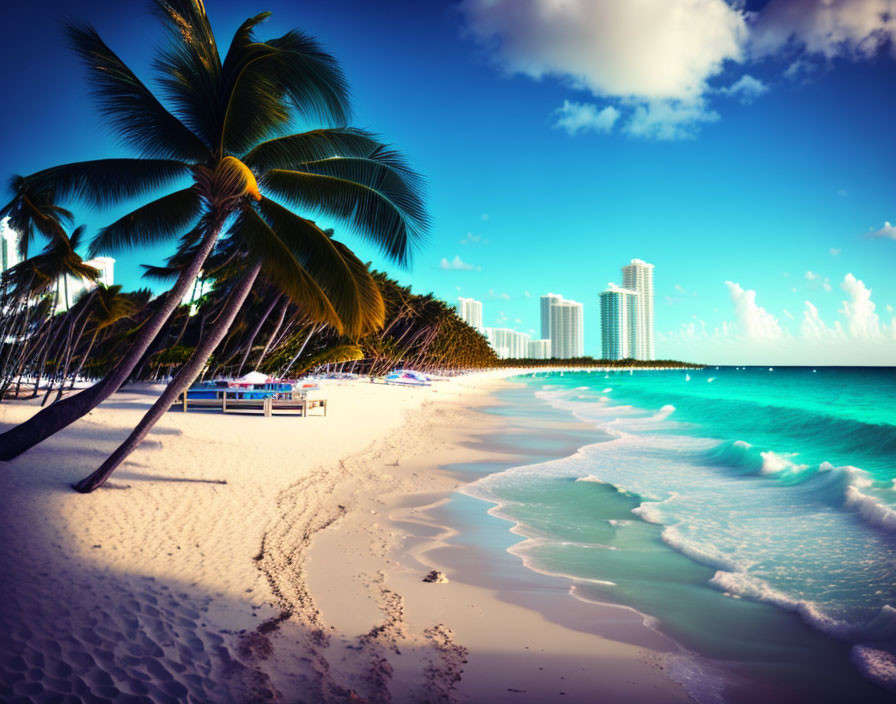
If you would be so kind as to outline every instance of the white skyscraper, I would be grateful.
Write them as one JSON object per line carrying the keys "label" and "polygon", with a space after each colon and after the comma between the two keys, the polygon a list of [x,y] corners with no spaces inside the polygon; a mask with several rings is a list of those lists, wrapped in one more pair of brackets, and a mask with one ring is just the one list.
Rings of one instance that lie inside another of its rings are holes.
{"label": "white skyscraper", "polygon": [[552,355],[551,352],[551,343],[550,339],[534,339],[529,341],[529,350],[528,357],[531,359],[550,359]]}
{"label": "white skyscraper", "polygon": [[530,335],[506,328],[484,328],[483,332],[498,357],[504,359],[523,359],[529,357]]}
{"label": "white skyscraper", "polygon": [[633,358],[641,360],[655,360],[654,337],[654,307],[653,274],[654,265],[645,262],[639,259],[633,259],[629,265],[622,268],[623,278],[623,288],[637,292],[637,333]]}
{"label": "white skyscraper", "polygon": [[459,297],[456,306],[457,314],[462,320],[472,327],[480,331],[483,329],[482,322],[482,302],[471,298]]}
{"label": "white skyscraper", "polygon": [[551,293],[540,298],[541,330],[541,339],[550,339],[551,333],[551,307],[553,304],[563,300],[561,296]]}
{"label": "white skyscraper", "polygon": [[619,287],[611,282],[608,288],[600,294],[601,334],[601,358],[606,359],[619,359],[636,358],[636,352],[638,336],[638,304],[639,294],[635,291]]}
{"label": "white skyscraper", "polygon": [[582,356],[584,352],[583,319],[583,307],[581,303],[562,299],[551,304],[550,315],[550,329],[551,351],[552,357],[560,359],[567,359]]}
{"label": "white skyscraper", "polygon": [[3,218],[0,222],[0,272],[5,271],[19,263],[18,239],[18,233],[9,227],[9,218]]}

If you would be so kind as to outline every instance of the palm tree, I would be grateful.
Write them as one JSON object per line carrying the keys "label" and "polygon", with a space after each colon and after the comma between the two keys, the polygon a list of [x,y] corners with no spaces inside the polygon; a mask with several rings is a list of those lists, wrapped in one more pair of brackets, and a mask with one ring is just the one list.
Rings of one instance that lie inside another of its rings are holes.
{"label": "palm tree", "polygon": [[[78,226],[69,237],[61,230],[56,232],[41,254],[29,258],[11,268],[6,274],[14,282],[23,307],[26,324],[23,331],[16,376],[21,377],[28,355],[42,349],[36,372],[34,391],[36,397],[47,358],[59,335],[69,322],[69,331],[74,323],[71,316],[57,316],[62,288],[68,299],[68,279],[95,280],[99,272],[84,262],[76,250],[80,245],[85,230],[84,226]],[[53,302],[47,310],[47,324],[41,327],[40,335],[25,335],[32,306],[30,302],[34,296],[50,295]],[[0,395],[4,392],[12,377],[8,375]]]}
{"label": "palm tree", "polygon": [[92,303],[91,311],[85,322],[93,325],[93,333],[86,348],[80,356],[79,363],[72,376],[70,389],[74,387],[75,382],[79,376],[93,348],[99,334],[125,318],[129,318],[136,313],[137,306],[132,297],[122,293],[121,285],[114,285],[109,287],[99,286],[95,291],[95,299]]}
{"label": "palm tree", "polygon": [[[310,221],[302,221],[305,229],[292,229],[284,222],[275,228],[268,225],[249,202],[245,204],[230,233],[230,240],[243,256],[231,258],[229,268],[223,272],[224,281],[232,281],[225,303],[216,323],[202,339],[189,359],[128,437],[95,472],[73,486],[79,492],[88,493],[101,486],[128,455],[135,450],[180,394],[185,393],[207,363],[210,356],[227,333],[260,275],[267,284],[275,286],[295,303],[303,307],[311,319],[330,326],[339,332],[357,338],[383,325],[384,304],[377,287],[367,268],[343,245],[329,238]],[[309,235],[314,239],[317,233],[332,246],[325,249],[308,242]]]}
{"label": "palm tree", "polygon": [[[427,224],[419,177],[408,168],[401,156],[364,131],[343,127],[349,113],[345,80],[334,58],[322,50],[314,39],[295,30],[263,43],[252,32],[270,13],[262,13],[242,23],[222,60],[201,0],[153,0],[159,15],[170,33],[170,42],[154,62],[170,111],[107,46],[92,27],[69,26],[68,33],[75,50],[84,60],[103,115],[114,129],[141,156],[131,159],[110,159],[57,166],[26,177],[27,188],[61,197],[74,196],[98,206],[153,192],[176,183],[183,187],[139,208],[101,231],[90,250],[94,252],[162,241],[189,229],[180,243],[194,254],[152,319],[145,323],[130,349],[100,383],[46,409],[0,436],[0,459],[11,459],[89,412],[125,382],[194,281],[222,231],[236,221],[245,232],[255,227],[303,234],[310,253],[327,246],[323,233],[262,193],[283,198],[289,205],[340,219],[399,263],[407,262],[413,245],[423,235]],[[318,120],[328,127],[298,134],[285,134],[293,119]]]}

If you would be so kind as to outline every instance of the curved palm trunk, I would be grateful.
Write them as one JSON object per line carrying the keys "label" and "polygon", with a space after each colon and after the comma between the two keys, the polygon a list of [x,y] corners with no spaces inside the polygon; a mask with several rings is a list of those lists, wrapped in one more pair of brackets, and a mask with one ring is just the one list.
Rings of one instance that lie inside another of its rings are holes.
{"label": "curved palm trunk", "polygon": [[247,361],[252,349],[255,340],[282,295],[281,293],[274,297],[251,334],[248,341],[246,348],[236,372],[235,376],[239,377]]}
{"label": "curved palm trunk", "polygon": [[279,332],[290,304],[290,300],[285,300],[281,310],[276,325],[255,364],[255,368],[258,369],[261,365],[264,359],[271,347]]}
{"label": "curved palm trunk", "polygon": [[70,387],[70,390],[74,388],[74,385],[83,368],[86,361],[87,360],[97,338],[100,329],[98,328],[93,334],[88,345],[79,362],[78,366],[73,375]]}
{"label": "curved palm trunk", "polygon": [[280,378],[284,378],[288,372],[299,358],[304,351],[309,341],[321,326],[319,325],[314,325],[309,332],[300,348],[281,373],[279,374]]}
{"label": "curved palm trunk", "polygon": [[102,485],[119,465],[140,445],[154,425],[162,418],[180,394],[186,391],[206,364],[213,351],[225,336],[248,295],[261,269],[261,264],[257,262],[238,285],[227,304],[222,315],[175,377],[128,437],[96,471],[76,484],[73,488],[82,493],[89,493]]}
{"label": "curved palm trunk", "polygon": [[212,250],[226,218],[222,217],[209,227],[190,266],[183,271],[154,316],[145,325],[129,350],[104,379],[91,387],[51,405],[24,422],[0,435],[0,460],[10,460],[84,416],[112,394],[125,382],[172,313],[178,306]]}

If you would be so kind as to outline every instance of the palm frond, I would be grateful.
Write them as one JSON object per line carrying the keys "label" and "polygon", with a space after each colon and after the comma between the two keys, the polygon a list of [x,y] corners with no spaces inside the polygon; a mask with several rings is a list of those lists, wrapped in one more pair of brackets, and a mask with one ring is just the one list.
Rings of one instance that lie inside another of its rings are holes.
{"label": "palm frond", "polygon": [[101,113],[126,144],[132,147],[144,156],[172,158],[196,162],[208,159],[210,149],[179,120],[164,108],[152,93],[114,52],[106,45],[92,26],[67,25],[67,33],[74,49],[80,56],[88,69],[88,78]]}
{"label": "palm frond", "polygon": [[54,192],[45,188],[41,190],[31,185],[25,177],[16,174],[10,180],[9,186],[14,195],[11,201],[0,210],[0,218],[9,216],[9,226],[20,235],[19,250],[21,256],[27,259],[29,246],[37,231],[51,240],[65,235],[65,227],[73,222],[73,214],[56,203],[56,197]]}
{"label": "palm frond", "polygon": [[243,153],[259,140],[270,136],[286,126],[294,113],[307,120],[321,121],[328,125],[345,123],[349,114],[349,108],[346,81],[334,57],[323,51],[313,38],[294,32],[267,42],[254,41],[252,30],[266,16],[260,15],[247,21],[236,34],[224,62],[222,77],[224,86],[225,104],[221,138],[222,153]]}
{"label": "palm frond", "polygon": [[339,175],[311,173],[293,170],[273,169],[263,175],[262,186],[294,205],[314,213],[340,218],[362,236],[377,246],[389,257],[401,265],[406,265],[409,261],[412,249],[422,241],[428,228],[428,222],[422,211],[422,196],[410,197],[414,190],[412,185],[403,189],[393,189],[394,182],[372,183],[358,182]]}
{"label": "palm frond", "polygon": [[251,259],[260,259],[263,263],[262,276],[278,288],[305,311],[310,319],[330,326],[341,333],[344,324],[324,290],[303,266],[296,253],[283,237],[268,225],[256,211],[250,207],[244,210],[234,225],[232,233],[247,249]]}
{"label": "palm frond", "polygon": [[307,120],[314,120],[329,126],[343,126],[351,119],[350,97],[347,81],[335,57],[325,51],[316,39],[302,32],[291,30],[281,37],[265,42],[279,50],[278,59],[274,69],[281,83],[299,115]]}
{"label": "palm frond", "polygon": [[342,244],[332,239],[313,222],[300,217],[275,202],[264,198],[258,206],[265,220],[298,258],[304,268],[324,290],[343,323],[347,335],[356,338],[381,326],[384,318],[384,304],[378,288],[364,265]]}
{"label": "palm frond", "polygon": [[136,209],[100,231],[90,246],[90,256],[96,256],[99,252],[115,252],[139,246],[144,246],[160,242],[193,225],[199,217],[202,206],[202,202],[193,188],[187,188],[167,195]]}
{"label": "palm frond", "polygon": [[180,268],[168,266],[163,266],[142,264],[143,272],[142,277],[151,281],[166,282],[172,281],[178,277],[180,273]]}
{"label": "palm frond", "polygon": [[220,131],[223,109],[220,87],[221,63],[214,36],[202,0],[154,0],[155,11],[169,31],[169,44],[157,54],[153,64],[165,96],[170,100],[178,116],[202,141],[218,152]]}
{"label": "palm frond", "polygon": [[26,177],[28,188],[52,193],[60,199],[77,198],[95,207],[107,206],[124,199],[135,197],[168,185],[177,179],[191,175],[190,166],[180,161],[157,159],[121,158],[71,163],[45,169]]}
{"label": "palm frond", "polygon": [[327,128],[296,134],[276,137],[259,143],[240,159],[259,174],[271,169],[296,169],[299,164],[337,157],[368,157],[382,146],[375,135],[364,130],[353,128]]}

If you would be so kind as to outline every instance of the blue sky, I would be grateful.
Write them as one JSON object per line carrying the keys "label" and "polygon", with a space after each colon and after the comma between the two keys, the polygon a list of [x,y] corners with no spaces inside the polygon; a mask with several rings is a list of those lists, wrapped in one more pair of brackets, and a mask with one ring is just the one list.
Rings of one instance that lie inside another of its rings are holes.
{"label": "blue sky", "polygon": [[[397,269],[346,232],[342,239],[402,281],[451,301],[460,295],[483,299],[485,323],[529,331],[538,329],[537,297],[550,291],[585,303],[586,353],[597,353],[600,343],[597,295],[632,257],[655,263],[657,355],[727,363],[892,363],[895,358],[896,230],[884,224],[896,220],[893,127],[896,74],[886,0],[841,0],[825,6],[809,0],[777,0],[734,7],[719,0],[646,0],[636,3],[571,0],[469,0],[450,2],[207,0],[208,11],[223,44],[243,18],[266,9],[275,13],[258,34],[273,37],[294,26],[314,34],[340,59],[352,85],[357,125],[372,129],[404,151],[428,181],[433,231],[408,270]],[[98,121],[76,60],[65,48],[57,17],[93,22],[109,44],[144,76],[160,33],[144,2],[51,2],[17,4],[10,12],[2,54],[4,104],[0,145],[4,173],[26,173],[61,162],[125,154]],[[167,249],[117,253],[116,279],[127,287],[140,286],[139,263],[160,263]],[[97,213],[75,208],[93,232],[126,210]]]}

